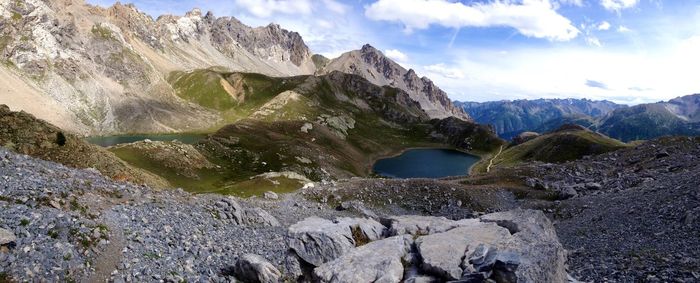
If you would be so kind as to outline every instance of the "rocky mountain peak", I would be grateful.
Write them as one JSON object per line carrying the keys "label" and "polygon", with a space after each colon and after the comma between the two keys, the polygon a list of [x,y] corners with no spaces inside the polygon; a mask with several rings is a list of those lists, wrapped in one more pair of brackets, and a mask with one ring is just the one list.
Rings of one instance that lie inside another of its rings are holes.
{"label": "rocky mountain peak", "polygon": [[453,116],[461,119],[468,120],[470,119],[466,113],[453,105],[447,94],[436,86],[429,80],[421,80],[413,69],[406,70],[405,68],[386,56],[376,48],[369,44],[365,44],[361,49],[345,53],[338,58],[331,60],[319,73],[328,73],[335,70],[361,76],[375,84],[383,86],[385,85],[395,87],[403,90],[410,94],[411,98],[420,103],[421,106],[431,118],[444,118]]}

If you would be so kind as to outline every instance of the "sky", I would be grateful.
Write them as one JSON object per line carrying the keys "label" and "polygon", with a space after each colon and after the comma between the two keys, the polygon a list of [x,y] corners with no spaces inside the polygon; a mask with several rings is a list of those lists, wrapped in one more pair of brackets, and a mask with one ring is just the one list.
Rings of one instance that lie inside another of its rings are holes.
{"label": "sky", "polygon": [[[259,26],[274,22],[286,29],[299,32],[313,52],[332,58],[368,43],[376,47],[403,66],[431,79],[455,101],[484,101],[547,98],[584,98],[628,104],[649,103],[700,92],[700,0],[400,0],[122,0],[123,3],[133,3],[142,11],[156,17],[163,14],[182,15],[195,7],[207,11],[213,11],[216,16],[234,16],[247,25]],[[115,0],[88,0],[89,3],[105,6],[113,4]]]}

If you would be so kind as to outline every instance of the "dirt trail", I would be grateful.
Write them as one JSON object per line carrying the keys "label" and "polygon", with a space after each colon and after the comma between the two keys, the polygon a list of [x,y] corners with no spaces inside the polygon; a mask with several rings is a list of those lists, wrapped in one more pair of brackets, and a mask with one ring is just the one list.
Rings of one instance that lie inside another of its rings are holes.
{"label": "dirt trail", "polygon": [[493,164],[493,161],[502,153],[503,147],[504,146],[501,146],[498,153],[491,158],[487,167],[486,170],[487,173],[490,172],[490,169]]}

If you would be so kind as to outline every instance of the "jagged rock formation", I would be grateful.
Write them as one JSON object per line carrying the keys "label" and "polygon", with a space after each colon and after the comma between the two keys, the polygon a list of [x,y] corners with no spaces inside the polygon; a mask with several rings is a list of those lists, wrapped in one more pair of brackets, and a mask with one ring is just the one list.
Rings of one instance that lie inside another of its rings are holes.
{"label": "jagged rock formation", "polygon": [[186,102],[176,97],[166,78],[171,71],[218,66],[228,70],[253,72],[279,76],[309,74],[316,70],[309,50],[298,33],[287,31],[274,24],[265,27],[251,28],[230,17],[217,18],[211,13],[203,14],[196,9],[183,16],[164,16],[154,19],[130,5],[117,4],[108,8],[95,7],[78,0],[21,1],[1,0],[0,5],[0,56],[3,63],[0,67],[1,103],[8,104],[13,110],[26,110],[67,130],[81,133],[102,134],[126,132],[160,132],[204,128],[219,119],[216,112]]}
{"label": "jagged rock formation", "polygon": [[462,110],[454,106],[452,102],[445,93],[426,77],[418,77],[414,70],[407,70],[387,57],[371,45],[368,44],[363,46],[360,50],[351,51],[343,54],[338,58],[333,59],[326,63],[322,60],[317,61],[323,62],[322,67],[317,73],[322,74],[338,71],[358,75],[377,85],[395,87],[403,90],[410,94],[411,98],[419,103],[422,109],[432,118],[445,118],[453,116],[465,120],[470,120],[469,116]]}
{"label": "jagged rock formation", "polygon": [[616,109],[622,108],[626,106],[607,101],[595,101],[584,99],[537,99],[535,100],[525,100],[482,102],[455,102],[456,106],[463,109],[478,123],[492,125],[499,136],[506,139],[510,139],[525,131],[542,132],[549,132],[566,123],[576,123],[589,127],[594,121]]}

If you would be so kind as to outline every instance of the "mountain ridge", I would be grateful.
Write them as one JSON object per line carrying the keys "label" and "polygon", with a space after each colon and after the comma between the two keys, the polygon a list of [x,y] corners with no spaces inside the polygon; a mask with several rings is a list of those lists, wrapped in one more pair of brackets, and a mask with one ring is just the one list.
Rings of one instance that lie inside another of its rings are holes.
{"label": "mountain ridge", "polygon": [[410,94],[411,98],[419,102],[421,106],[431,118],[446,118],[452,116],[465,120],[471,120],[468,114],[456,107],[454,105],[445,92],[435,85],[431,80],[426,77],[419,77],[413,69],[406,69],[386,56],[380,51],[369,44],[365,44],[361,49],[347,52],[338,57],[327,62],[315,73],[320,74],[325,74],[334,71],[339,71],[347,73],[359,75],[380,86],[390,86],[402,89]]}

